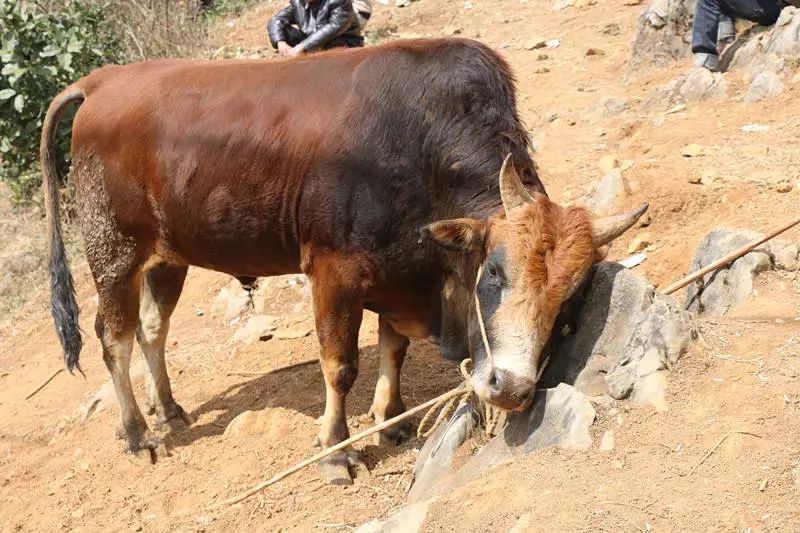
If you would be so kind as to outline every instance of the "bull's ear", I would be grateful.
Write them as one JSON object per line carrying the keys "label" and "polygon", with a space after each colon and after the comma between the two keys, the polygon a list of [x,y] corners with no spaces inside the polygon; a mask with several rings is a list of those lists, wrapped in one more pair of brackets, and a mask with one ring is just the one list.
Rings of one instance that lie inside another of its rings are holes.
{"label": "bull's ear", "polygon": [[460,218],[456,219],[435,222],[427,226],[423,227],[420,231],[421,237],[430,239],[446,249],[463,252],[470,252],[478,249],[483,246],[486,230],[484,221],[468,218]]}

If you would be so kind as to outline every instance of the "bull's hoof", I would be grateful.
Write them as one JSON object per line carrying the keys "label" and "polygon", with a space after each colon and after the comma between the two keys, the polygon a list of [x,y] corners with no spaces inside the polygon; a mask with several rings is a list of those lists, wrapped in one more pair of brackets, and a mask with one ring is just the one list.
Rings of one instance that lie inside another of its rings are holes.
{"label": "bull's hoof", "polygon": [[159,458],[164,458],[169,455],[166,447],[162,440],[147,429],[138,440],[138,442],[129,441],[128,450],[132,457],[140,461],[150,464],[155,464]]}
{"label": "bull's hoof", "polygon": [[194,422],[193,418],[179,405],[175,402],[172,412],[169,416],[160,416],[153,424],[154,429],[160,432],[167,432],[178,433],[187,431],[188,429]]}
{"label": "bull's hoof", "polygon": [[[379,432],[372,437],[374,445],[383,446],[389,445],[394,446],[400,445],[411,437],[411,424],[407,421],[402,421]],[[372,418],[376,425],[384,421],[386,419],[380,419],[375,415],[374,408],[370,408],[368,415]],[[392,415],[389,418],[393,417],[405,412],[405,405],[392,410],[396,413]]]}
{"label": "bull's hoof", "polygon": [[376,435],[377,439],[376,444],[383,446],[388,445],[397,446],[409,440],[411,436],[411,424],[407,421],[402,421],[381,431]]}
{"label": "bull's hoof", "polygon": [[319,466],[323,479],[331,485],[353,485],[353,470],[359,467],[366,468],[365,464],[357,452],[350,450],[345,452],[338,452],[320,461]]}

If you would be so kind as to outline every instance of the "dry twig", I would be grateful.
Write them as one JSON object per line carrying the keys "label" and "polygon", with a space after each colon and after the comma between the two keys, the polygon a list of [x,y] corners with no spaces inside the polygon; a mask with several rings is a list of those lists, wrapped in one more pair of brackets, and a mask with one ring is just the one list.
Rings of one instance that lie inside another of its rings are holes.
{"label": "dry twig", "polygon": [[685,476],[690,476],[721,446],[730,435],[735,434],[741,434],[753,436],[757,438],[761,438],[761,436],[757,434],[751,432],[743,431],[730,431],[724,435],[719,440],[704,456]]}
{"label": "dry twig", "polygon": [[25,400],[28,400],[34,396],[53,380],[57,375],[64,371],[64,368],[60,368],[52,373],[48,378],[25,397]]}

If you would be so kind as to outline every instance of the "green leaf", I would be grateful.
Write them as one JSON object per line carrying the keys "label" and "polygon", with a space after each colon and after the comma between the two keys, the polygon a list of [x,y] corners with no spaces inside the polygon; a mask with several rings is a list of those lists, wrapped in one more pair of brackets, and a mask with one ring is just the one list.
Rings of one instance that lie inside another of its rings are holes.
{"label": "green leaf", "polygon": [[0,101],[4,101],[9,99],[15,95],[16,91],[15,90],[10,88],[5,88],[7,89],[0,90]]}
{"label": "green leaf", "polygon": [[61,52],[61,48],[51,45],[49,45],[43,50],[38,55],[43,58],[56,56]]}
{"label": "green leaf", "polygon": [[71,63],[72,65],[72,54],[69,53],[59,54],[58,59],[59,63],[63,68],[69,72],[72,72]]}
{"label": "green leaf", "polygon": [[15,97],[14,102],[14,108],[15,108],[17,112],[22,113],[24,106],[25,102],[25,98],[23,94],[19,94]]}
{"label": "green leaf", "polygon": [[76,36],[72,36],[67,46],[67,52],[76,53],[80,52],[83,48],[84,42],[79,40]]}

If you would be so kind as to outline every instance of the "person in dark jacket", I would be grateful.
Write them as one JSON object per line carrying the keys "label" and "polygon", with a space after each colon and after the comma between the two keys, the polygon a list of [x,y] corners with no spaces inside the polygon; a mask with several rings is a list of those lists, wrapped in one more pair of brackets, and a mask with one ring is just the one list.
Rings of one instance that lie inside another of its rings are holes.
{"label": "person in dark jacket", "polygon": [[[783,8],[789,5],[799,4],[798,0],[697,0],[695,7],[693,23],[692,48],[695,58],[695,65],[714,71],[719,68],[719,54],[720,22],[722,17],[729,18],[743,18],[757,23],[764,26],[769,26],[775,24]],[[731,38],[731,35],[723,35],[723,37]],[[728,34],[733,33],[729,29]]]}
{"label": "person in dark jacket", "polygon": [[290,0],[290,4],[271,18],[268,24],[268,33],[272,45],[283,57],[292,57],[306,53],[337,47],[361,47],[365,43],[361,33],[362,25],[359,21],[351,0]]}

